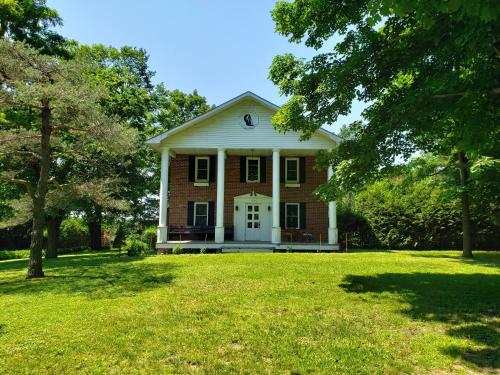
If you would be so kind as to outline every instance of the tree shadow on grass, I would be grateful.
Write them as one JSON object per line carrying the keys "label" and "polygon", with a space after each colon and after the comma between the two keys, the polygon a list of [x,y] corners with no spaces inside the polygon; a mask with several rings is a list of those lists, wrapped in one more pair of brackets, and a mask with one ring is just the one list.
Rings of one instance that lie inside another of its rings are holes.
{"label": "tree shadow on grass", "polygon": [[[88,252],[73,254],[68,254],[62,255],[55,259],[51,259],[43,258],[43,264],[44,268],[51,268],[66,267],[70,264],[75,264],[83,261],[87,261],[91,264],[98,264],[104,262],[111,262],[117,258],[126,258],[124,253],[112,252],[106,252]],[[0,271],[13,271],[27,269],[28,259],[24,258],[25,259],[18,259],[0,260]],[[131,261],[142,259],[141,257],[130,257]]]}
{"label": "tree shadow on grass", "polygon": [[[144,258],[136,257],[119,256],[112,254],[94,254],[65,257],[45,262],[44,270],[46,274],[45,278],[34,280],[25,280],[18,274],[3,278],[0,284],[0,294],[21,294],[25,295],[48,294],[64,294],[81,295],[91,299],[109,299],[134,295],[141,292],[165,286],[171,283],[173,279],[172,272],[174,266],[169,263],[157,263],[137,262]],[[5,269],[16,270],[19,264],[10,265],[1,264],[0,270]],[[22,268],[27,267],[25,262]]]}
{"label": "tree shadow on grass", "polygon": [[417,252],[410,254],[412,257],[416,257],[432,259],[446,259],[473,265],[475,264],[483,266],[498,268],[500,267],[500,251],[483,252],[474,254],[474,258],[472,259],[463,258],[461,255],[461,251],[457,251],[456,255],[442,254],[421,254]]}
{"label": "tree shadow on grass", "polygon": [[411,307],[400,312],[416,320],[445,322],[447,325],[446,335],[464,339],[471,343],[466,346],[453,346],[442,350],[448,355],[461,358],[466,361],[482,368],[500,369],[500,313],[499,309],[500,299],[500,274],[474,274],[388,273],[372,276],[347,275],[340,286],[349,293],[367,293],[366,297],[374,293],[390,298],[396,297]]}

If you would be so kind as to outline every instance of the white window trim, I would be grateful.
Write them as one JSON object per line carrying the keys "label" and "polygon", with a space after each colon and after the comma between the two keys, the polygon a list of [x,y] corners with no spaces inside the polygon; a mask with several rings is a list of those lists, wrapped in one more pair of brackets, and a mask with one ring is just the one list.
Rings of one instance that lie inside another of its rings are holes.
{"label": "white window trim", "polygon": [[[246,157],[246,182],[249,183],[260,183],[261,167],[260,157]],[[257,163],[258,169],[258,179],[256,180],[249,181],[249,173],[248,175],[249,170],[248,165],[249,167],[249,160],[256,160],[259,162]]]}
{"label": "white window trim", "polygon": [[[300,203],[285,203],[285,225],[286,229],[300,229]],[[297,206],[297,222],[298,226],[296,227],[289,227],[287,226],[288,220],[287,221],[288,215],[288,206]]]}
{"label": "white window trim", "polygon": [[[196,156],[195,159],[195,186],[207,186],[210,178],[210,157],[206,156]],[[207,160],[207,178],[205,179],[198,179],[198,161],[200,160]]]}
{"label": "white window trim", "polygon": [[[285,158],[285,180],[286,186],[291,187],[300,187],[300,159],[297,157],[292,157],[288,158],[289,157]],[[297,164],[297,173],[296,180],[289,180],[288,177],[288,162],[292,160],[295,160]]]}
{"label": "white window trim", "polygon": [[205,226],[208,226],[209,214],[209,203],[207,202],[194,202],[194,205],[193,210],[194,208],[193,217],[193,226],[196,226],[196,219],[197,205],[205,205],[206,207],[206,222]]}

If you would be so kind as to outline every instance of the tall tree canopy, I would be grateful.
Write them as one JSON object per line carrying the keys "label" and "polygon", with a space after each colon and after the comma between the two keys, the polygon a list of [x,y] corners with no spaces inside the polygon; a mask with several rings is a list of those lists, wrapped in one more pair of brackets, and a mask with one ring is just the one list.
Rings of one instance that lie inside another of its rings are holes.
{"label": "tall tree canopy", "polygon": [[40,50],[46,54],[54,55],[69,56],[65,47],[66,42],[64,38],[51,28],[62,24],[62,20],[56,10],[48,7],[45,0],[0,0],[0,38],[8,38],[14,40],[23,41]]}
{"label": "tall tree canopy", "polygon": [[[100,45],[78,46],[75,55],[99,67],[90,76],[96,83],[107,88],[107,95],[100,103],[107,114],[116,116],[138,130],[141,143],[152,136],[176,126],[211,109],[204,98],[196,92],[186,93],[177,90],[167,90],[162,83],[156,85],[151,82],[155,73],[149,69],[148,62],[149,57],[144,49],[127,46],[117,48]],[[157,201],[154,197],[157,193],[159,182],[159,166],[158,155],[143,143],[123,160],[108,160],[107,164],[125,181],[118,192],[118,196],[129,203],[130,208],[126,213],[141,223],[150,223],[156,218]],[[89,217],[90,229],[99,227],[91,218],[100,212],[99,207],[92,205]],[[98,232],[92,237],[100,237]],[[94,166],[99,169],[101,165]]]}
{"label": "tall tree canopy", "polygon": [[[352,2],[340,2],[328,0],[296,0],[292,2],[279,1],[272,13],[278,32],[289,37],[290,41],[298,43],[304,40],[306,45],[318,49],[323,46],[327,51],[318,54],[308,61],[287,54],[275,57],[270,70],[270,79],[280,87],[282,93],[291,97],[273,119],[277,129],[302,131],[306,137],[321,126],[335,122],[339,116],[349,114],[354,99],[369,103],[363,114],[364,122],[356,122],[343,129],[344,141],[325,158],[335,167],[334,177],[326,191],[332,197],[337,197],[344,192],[390,172],[398,158],[409,159],[416,151],[448,156],[448,164],[442,170],[455,170],[455,190],[462,198],[462,211],[464,256],[473,256],[469,212],[469,194],[474,184],[498,190],[498,186],[473,177],[498,175],[500,130],[499,126],[500,82],[500,4],[495,1],[452,1],[368,0]],[[338,36],[342,40],[330,49],[326,47]]]}
{"label": "tall tree canopy", "polygon": [[[55,176],[51,178],[51,166],[56,165],[63,165],[69,160],[80,157],[85,161],[89,155],[88,150],[114,150],[118,153],[126,153],[132,146],[136,136],[134,131],[104,113],[98,103],[105,95],[105,91],[86,78],[86,74],[92,68],[78,60],[65,61],[52,57],[45,56],[23,43],[9,41],[0,39],[0,108],[5,114],[5,122],[0,129],[0,180],[20,186],[25,190],[31,200],[32,224],[30,255],[27,278],[43,277],[42,262],[42,243],[48,194],[67,187],[66,183],[61,185]],[[91,186],[91,180],[88,180],[87,188]]]}

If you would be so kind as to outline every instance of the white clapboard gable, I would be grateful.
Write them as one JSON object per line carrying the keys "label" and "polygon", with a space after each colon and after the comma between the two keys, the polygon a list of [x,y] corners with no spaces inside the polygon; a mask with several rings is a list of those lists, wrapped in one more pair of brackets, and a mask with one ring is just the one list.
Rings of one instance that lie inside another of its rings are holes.
{"label": "white clapboard gable", "polygon": [[[199,149],[214,148],[237,149],[272,149],[317,150],[334,148],[338,140],[336,136],[323,129],[318,130],[309,140],[299,141],[300,134],[295,132],[280,133],[275,130],[271,122],[273,116],[279,108],[252,93],[248,92],[239,96],[203,115],[179,127],[162,134],[146,142],[156,147],[165,146],[174,149]],[[252,124],[248,124],[250,119],[245,115],[250,115]]]}

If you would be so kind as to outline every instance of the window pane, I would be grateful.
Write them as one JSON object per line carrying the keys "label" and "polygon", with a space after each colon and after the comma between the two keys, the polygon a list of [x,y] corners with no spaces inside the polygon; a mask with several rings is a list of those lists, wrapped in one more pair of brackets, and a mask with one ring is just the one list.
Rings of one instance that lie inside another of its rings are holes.
{"label": "window pane", "polygon": [[197,180],[207,180],[208,178],[208,171],[206,170],[202,170],[198,169],[197,178]]}
{"label": "window pane", "polygon": [[203,181],[204,180],[208,180],[208,160],[206,159],[196,159],[197,161],[197,174],[196,179],[199,180]]}
{"label": "window pane", "polygon": [[195,215],[202,215],[207,216],[207,211],[208,205],[206,204],[196,204],[196,208]]}
{"label": "window pane", "polygon": [[207,224],[207,216],[205,215],[195,216],[195,226],[206,226]]}
{"label": "window pane", "polygon": [[248,162],[248,181],[258,181],[259,179],[259,160],[257,159],[250,159],[246,162]]}
{"label": "window pane", "polygon": [[252,218],[252,214],[250,214],[252,213],[248,214],[248,220],[251,220]]}
{"label": "window pane", "polygon": [[287,205],[286,208],[286,226],[290,228],[297,228],[299,227],[298,220],[298,205]]}
{"label": "window pane", "polygon": [[251,228],[250,229],[252,228],[252,223],[250,220],[247,224],[247,228]]}
{"label": "window pane", "polygon": [[208,213],[208,204],[200,203],[196,204],[195,203],[194,224],[196,226],[205,226],[207,225]]}
{"label": "window pane", "polygon": [[254,211],[257,212],[259,211],[259,206],[254,206]]}
{"label": "window pane", "polygon": [[298,179],[298,165],[297,160],[293,159],[288,159],[286,165],[287,163],[287,174],[286,172],[287,180],[290,181],[297,181]]}
{"label": "window pane", "polygon": [[204,158],[202,160],[201,158],[196,160],[198,160],[198,168],[201,169],[207,169],[208,167],[208,160]]}

